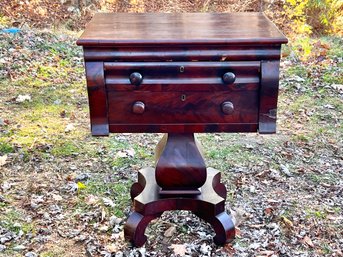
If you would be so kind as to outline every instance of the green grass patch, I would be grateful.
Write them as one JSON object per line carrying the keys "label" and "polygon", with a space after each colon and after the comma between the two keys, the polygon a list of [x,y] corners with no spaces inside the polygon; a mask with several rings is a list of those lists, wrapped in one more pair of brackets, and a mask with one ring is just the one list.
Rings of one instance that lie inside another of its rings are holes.
{"label": "green grass patch", "polygon": [[284,208],[281,216],[286,218],[290,220],[292,220],[292,217],[294,217],[295,213],[299,210],[300,206],[299,208],[299,202],[294,200],[289,203],[291,204],[285,206]]}
{"label": "green grass patch", "polygon": [[284,109],[288,112],[292,112],[293,116],[292,115],[293,123],[288,124],[291,125],[295,122],[303,125],[304,130],[296,130],[291,138],[295,141],[299,141],[308,142],[316,139],[325,137],[328,141],[329,138],[337,138],[341,137],[343,132],[340,123],[340,119],[343,113],[343,105],[341,99],[335,96],[327,96],[323,95],[320,97],[316,96],[312,96],[309,94],[301,94],[285,107],[280,106],[280,109]]}
{"label": "green grass patch", "polygon": [[52,147],[51,154],[52,154],[57,157],[65,157],[80,153],[80,145],[72,141],[65,141],[63,142],[57,141],[55,145]]}
{"label": "green grass patch", "polygon": [[330,209],[336,214],[339,215],[341,212],[342,214],[342,208],[337,206],[338,207],[334,207]]}
{"label": "green grass patch", "polygon": [[249,241],[244,238],[238,237],[239,238],[235,238],[234,243],[234,244],[239,246],[239,248],[248,249],[249,245],[250,245]]}
{"label": "green grass patch", "polygon": [[306,175],[307,179],[311,181],[313,182],[311,183],[317,184],[322,183],[334,185],[338,183],[340,181],[340,177],[335,173],[331,172],[327,172],[320,174],[314,173],[310,173]]}
{"label": "green grass patch", "polygon": [[65,129],[70,121],[61,117],[61,112],[66,110],[63,106],[55,105],[50,105],[38,104],[22,112],[16,117],[20,126],[17,127],[13,133],[14,135],[12,143],[19,145],[22,147],[27,147],[34,148],[35,145],[41,145],[48,144],[54,146],[53,153],[59,156],[67,156],[74,152],[78,152],[81,146],[76,144],[72,141],[75,140],[83,141],[86,134],[84,130],[75,127],[75,129],[65,134]]}
{"label": "green grass patch", "polygon": [[0,210],[5,207],[9,205],[8,204],[7,202],[0,202]]}
{"label": "green grass patch", "polygon": [[[80,203],[79,201],[78,207],[82,209],[87,208],[85,209],[92,208],[84,202],[87,196],[92,195],[99,197],[99,202],[102,206],[106,207],[108,214],[117,216],[118,217],[124,217],[124,211],[127,207],[131,205],[130,194],[130,188],[133,181],[107,181],[103,179],[98,178],[98,179],[90,181],[86,183],[84,188],[79,191]],[[114,207],[108,206],[101,200],[104,197],[108,198],[113,201],[115,205]]]}
{"label": "green grass patch", "polygon": [[287,75],[291,76],[293,75],[298,76],[304,79],[306,79],[308,76],[308,72],[305,66],[301,64],[297,64],[299,65],[295,65],[291,67],[290,67],[285,71]]}
{"label": "green grass patch", "polygon": [[52,249],[45,251],[42,252],[38,255],[41,257],[58,257],[65,256],[66,252],[65,253],[65,248],[54,245],[53,249]]}
{"label": "green grass patch", "polygon": [[126,141],[118,140],[114,137],[110,137],[104,143],[108,151],[108,155],[112,157],[108,160],[110,164],[114,168],[122,168],[131,166],[143,161],[146,160],[152,161],[153,156],[148,151],[145,147],[142,147],[137,144],[133,144]]}
{"label": "green grass patch", "polygon": [[330,84],[343,84],[343,66],[342,64],[339,66],[335,67],[331,66],[327,67],[324,73],[323,74],[323,81]]}
{"label": "green grass patch", "polygon": [[[201,137],[201,142],[204,148],[205,159],[208,166],[213,167],[220,170],[226,170],[233,166],[238,165],[244,165],[252,162],[256,162],[262,160],[263,156],[255,152],[254,149],[247,149],[244,143],[243,145],[240,137],[243,135],[225,134],[221,134],[219,136],[212,134],[207,134],[204,136],[199,136],[199,140]],[[220,147],[217,146],[220,145]]]}
{"label": "green grass patch", "polygon": [[96,145],[85,142],[90,140],[87,136],[89,132],[86,129],[78,128],[76,123],[74,129],[67,133],[64,131],[69,121],[60,117],[60,112],[63,108],[56,106],[47,106],[44,110],[44,106],[40,105],[33,111],[22,112],[18,119],[21,120],[20,125],[15,128],[11,137],[7,136],[2,138],[0,136],[0,152],[7,153],[15,151],[12,145],[18,146],[23,150],[30,152],[41,153],[49,153],[55,156],[60,157],[70,156],[74,154],[84,153],[89,156],[96,156],[97,154]]}
{"label": "green grass patch", "polygon": [[332,58],[343,58],[343,47],[342,49],[343,39],[340,37],[336,37],[332,36],[330,37],[322,37],[321,40],[322,41],[330,45],[330,49],[328,51],[327,55]]}
{"label": "green grass patch", "polygon": [[287,110],[293,112],[294,114],[298,114],[306,109],[307,110],[316,106],[316,99],[306,94],[304,95],[305,94],[301,95],[300,95],[289,104]]}
{"label": "green grass patch", "polygon": [[17,233],[21,230],[25,233],[23,234],[31,233],[35,233],[35,227],[34,223],[30,223],[26,222],[24,218],[25,216],[24,214],[12,208],[6,208],[0,215],[0,225],[5,228],[13,232]]}
{"label": "green grass patch", "polygon": [[321,243],[321,248],[322,254],[328,255],[333,254],[333,251],[329,244],[325,243],[323,243],[322,245]]}
{"label": "green grass patch", "polygon": [[297,133],[293,135],[292,136],[292,140],[297,142],[301,141],[299,142],[306,142],[306,143],[310,141],[311,141],[312,137],[313,139],[313,134],[312,136],[308,134],[301,133]]}
{"label": "green grass patch", "polygon": [[0,137],[0,155],[9,154],[7,153],[12,153],[14,152],[14,148],[11,144],[7,142],[2,138]]}
{"label": "green grass patch", "polygon": [[307,219],[316,218],[314,219],[322,220],[326,219],[326,218],[328,214],[325,210],[321,210],[309,208],[306,208],[305,211],[306,216],[304,217]]}

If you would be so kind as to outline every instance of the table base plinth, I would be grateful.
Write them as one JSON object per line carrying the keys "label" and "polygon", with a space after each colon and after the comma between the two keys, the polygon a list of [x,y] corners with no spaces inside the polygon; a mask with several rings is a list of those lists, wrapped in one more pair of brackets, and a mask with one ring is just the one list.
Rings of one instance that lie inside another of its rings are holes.
{"label": "table base plinth", "polygon": [[235,228],[231,218],[225,211],[226,189],[224,185],[220,182],[220,172],[212,168],[207,168],[207,176],[205,184],[200,189],[200,194],[196,195],[180,195],[179,193],[175,195],[160,195],[160,189],[155,180],[155,168],[146,168],[139,171],[138,176],[138,182],[133,184],[131,188],[131,198],[133,202],[134,210],[129,217],[124,228],[125,239],[129,241],[135,246],[140,247],[146,242],[147,238],[144,234],[146,228],[150,221],[161,216],[164,211],[175,210],[185,210],[192,211],[195,215],[211,224],[216,234],[213,239],[216,244],[221,245],[233,240],[235,236]]}

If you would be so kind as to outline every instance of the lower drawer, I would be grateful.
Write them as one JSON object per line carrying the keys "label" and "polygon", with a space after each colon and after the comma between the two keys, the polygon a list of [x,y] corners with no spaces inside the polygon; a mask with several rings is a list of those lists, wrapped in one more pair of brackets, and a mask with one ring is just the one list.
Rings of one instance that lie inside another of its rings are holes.
{"label": "lower drawer", "polygon": [[142,126],[146,125],[181,124],[198,124],[202,125],[213,124],[258,124],[258,91],[255,90],[240,92],[128,92],[120,92],[108,91],[108,114],[110,126],[117,124],[122,124]]}

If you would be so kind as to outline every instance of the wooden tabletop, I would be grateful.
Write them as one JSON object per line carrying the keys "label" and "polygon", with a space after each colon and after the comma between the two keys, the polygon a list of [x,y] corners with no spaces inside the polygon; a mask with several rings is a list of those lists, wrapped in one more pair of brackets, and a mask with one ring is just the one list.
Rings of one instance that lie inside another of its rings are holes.
{"label": "wooden tabletop", "polygon": [[268,44],[274,44],[287,43],[287,39],[276,27],[272,22],[261,13],[181,13],[177,14],[167,13],[100,13],[96,14],[87,26],[85,31],[77,42],[78,45],[90,46],[107,45],[117,45],[174,44]]}

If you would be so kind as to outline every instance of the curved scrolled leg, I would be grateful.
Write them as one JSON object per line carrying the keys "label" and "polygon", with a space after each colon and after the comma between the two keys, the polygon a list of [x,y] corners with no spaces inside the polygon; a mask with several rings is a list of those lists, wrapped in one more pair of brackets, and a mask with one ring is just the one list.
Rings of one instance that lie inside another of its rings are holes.
{"label": "curved scrolled leg", "polygon": [[210,222],[215,231],[216,235],[213,239],[215,244],[220,245],[230,242],[235,239],[235,228],[233,222],[231,218],[226,212],[222,212],[215,217],[212,222]]}
{"label": "curved scrolled leg", "polygon": [[147,239],[147,238],[144,234],[146,228],[150,221],[160,216],[161,216],[162,213],[158,213],[153,215],[145,216],[144,216],[137,212],[133,212],[129,217],[124,228],[124,233],[125,239],[131,242],[134,246],[139,247],[143,246]]}
{"label": "curved scrolled leg", "polygon": [[222,212],[214,217],[205,216],[200,213],[195,213],[195,216],[196,215],[204,220],[210,224],[213,228],[216,234],[214,238],[213,239],[215,244],[220,245],[230,242],[235,239],[235,228],[231,218],[226,212]]}

